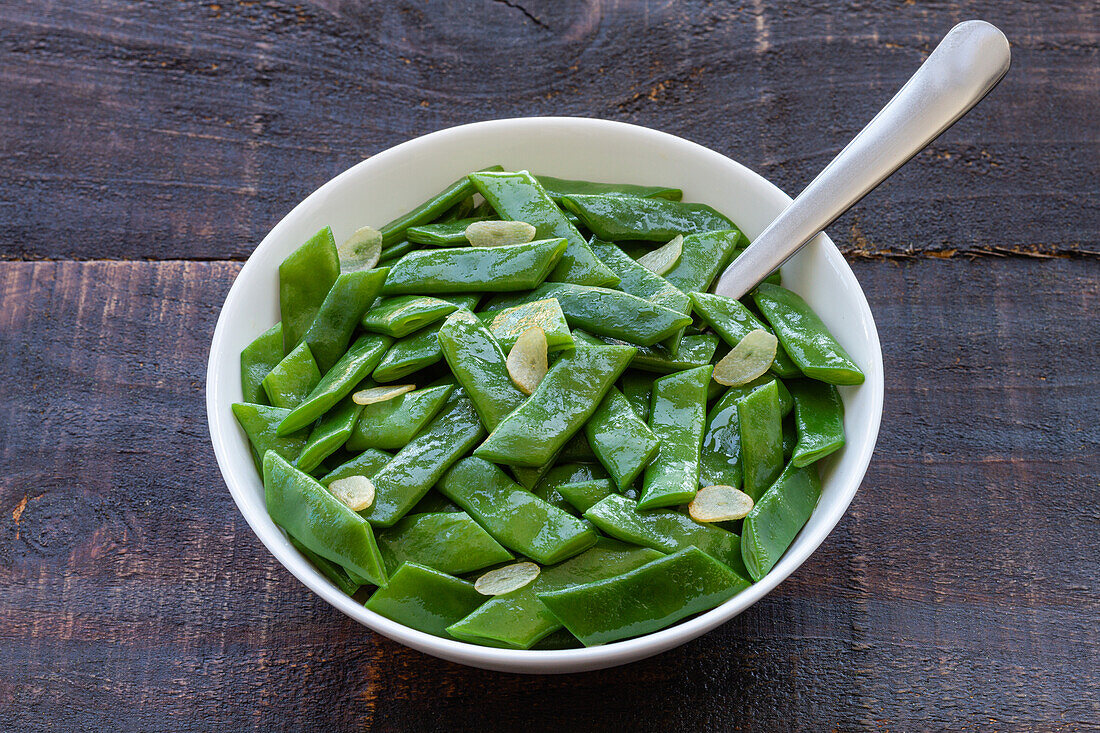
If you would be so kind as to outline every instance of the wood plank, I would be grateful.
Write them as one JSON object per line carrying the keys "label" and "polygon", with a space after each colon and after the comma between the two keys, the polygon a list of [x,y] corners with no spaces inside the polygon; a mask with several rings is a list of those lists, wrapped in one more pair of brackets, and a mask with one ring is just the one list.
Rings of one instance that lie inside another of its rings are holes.
{"label": "wood plank", "polygon": [[8,385],[0,404],[0,598],[0,727],[19,730],[96,728],[108,716],[118,730],[337,728],[366,723],[392,729],[553,728],[621,727],[672,730],[882,726],[903,730],[948,727],[1073,730],[1100,724],[1100,654],[1094,629],[1100,602],[1095,491],[1100,465],[1100,427],[1095,408],[1100,262],[1009,259],[856,263],[882,334],[887,361],[886,415],[874,463],[848,514],[819,551],[768,598],[722,628],[673,652],[620,669],[562,678],[504,675],[468,669],[412,652],[352,623],[312,595],[270,557],[240,518],[216,469],[205,426],[203,387],[206,352],[218,310],[239,265],[220,262],[0,263],[0,378]]}
{"label": "wood plank", "polygon": [[1068,0],[1043,3],[1042,13],[1025,3],[903,3],[867,0],[854,13],[830,3],[600,3],[490,0],[430,7],[409,0],[364,6],[348,1],[132,4],[121,0],[92,0],[77,5],[11,1],[0,18],[0,215],[5,223],[0,259],[242,259],[288,209],[340,170],[397,142],[450,125],[509,116],[572,114],[630,121],[679,134],[730,155],[796,193],[908,77],[941,35],[960,19],[983,15],[1007,28],[1014,44],[1014,71],[984,104],[831,230],[838,243],[853,252],[1018,249],[1049,252],[1100,251],[1095,219],[1100,197],[1095,178],[1100,159],[1094,113],[1100,99],[1099,42],[1086,13]]}

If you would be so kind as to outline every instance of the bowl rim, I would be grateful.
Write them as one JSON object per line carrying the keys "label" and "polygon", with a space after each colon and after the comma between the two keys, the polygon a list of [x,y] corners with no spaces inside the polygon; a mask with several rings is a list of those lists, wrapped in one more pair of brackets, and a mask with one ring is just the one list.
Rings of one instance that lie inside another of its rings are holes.
{"label": "bowl rim", "polygon": [[235,401],[240,397],[224,394],[222,372],[229,327],[228,313],[235,312],[243,274],[259,266],[256,255],[279,238],[288,223],[365,166],[372,166],[429,141],[474,131],[491,134],[504,128],[562,126],[605,132],[629,132],[715,159],[789,204],[791,198],[761,175],[725,155],[679,136],[630,123],[582,117],[549,116],[497,119],[454,126],[413,138],[362,160],[324,183],[281,218],[253,251],[232,284],[219,313],[210,348],[205,386],[208,425],[218,467],[240,513],[269,552],[297,579],[331,605],[368,628],[412,648],[440,658],[489,669],[525,673],[557,673],[604,668],[642,659],[666,651],[712,630],[752,606],[794,572],[820,546],[846,512],[864,478],[877,441],[881,421],[884,387],[881,343],[866,296],[842,254],[825,233],[819,234],[816,243],[858,300],[860,321],[873,347],[873,363],[864,365],[867,379],[859,388],[871,391],[870,418],[858,443],[857,470],[824,523],[815,527],[795,553],[791,547],[764,578],[713,609],[649,634],[600,646],[561,650],[522,650],[487,647],[431,635],[403,625],[371,611],[336,588],[286,542],[284,533],[267,517],[267,524],[246,509],[243,497],[246,490],[229,465],[232,450],[228,434],[233,429],[218,408],[224,400]]}

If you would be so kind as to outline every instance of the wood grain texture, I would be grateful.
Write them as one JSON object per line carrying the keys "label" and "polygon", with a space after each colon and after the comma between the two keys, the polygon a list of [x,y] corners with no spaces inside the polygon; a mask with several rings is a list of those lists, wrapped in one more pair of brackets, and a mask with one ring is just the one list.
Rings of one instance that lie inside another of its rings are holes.
{"label": "wood grain texture", "polygon": [[562,677],[519,677],[464,668],[413,652],[357,626],[311,594],[269,556],[237,512],[215,466],[206,431],[202,392],[206,351],[219,307],[240,264],[213,262],[0,262],[0,372],[9,386],[0,405],[0,621],[0,729],[97,729],[107,719],[117,730],[327,730],[369,725],[388,730],[605,729],[675,730],[922,729],[1085,730],[1100,723],[1100,648],[1097,644],[1100,439],[1094,362],[1100,337],[1100,263],[1089,260],[1019,260],[860,262],[855,266],[882,332],[887,369],[886,412],[876,458],[846,518],[806,564],[766,599],[718,630],[675,651],[621,669]]}
{"label": "wood grain texture", "polygon": [[243,259],[277,220],[321,183],[361,159],[411,137],[460,123],[511,116],[582,115],[630,121],[687,137],[738,159],[793,193],[801,189],[903,83],[952,24],[967,18],[984,17],[1006,29],[1013,43],[1013,71],[988,100],[832,229],[833,237],[848,251],[871,255],[918,251],[1100,253],[1096,222],[1100,141],[1096,119],[1100,85],[1096,8],[1080,2],[913,2],[909,0],[738,2],[639,0],[478,0],[460,3],[249,0],[138,3],[116,0],[53,4],[34,0],[5,0],[0,18],[0,211],[6,226],[0,256],[9,259]]}

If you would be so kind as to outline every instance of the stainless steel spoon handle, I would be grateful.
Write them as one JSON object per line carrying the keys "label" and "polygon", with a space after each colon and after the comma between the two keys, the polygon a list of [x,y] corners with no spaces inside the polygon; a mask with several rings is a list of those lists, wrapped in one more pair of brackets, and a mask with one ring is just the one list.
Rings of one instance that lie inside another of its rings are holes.
{"label": "stainless steel spoon handle", "polygon": [[742,297],[816,235],[965,114],[996,86],[1010,66],[1009,42],[1001,31],[985,21],[973,20],[955,26],[896,95],[739,257],[722,275],[714,292],[733,298]]}

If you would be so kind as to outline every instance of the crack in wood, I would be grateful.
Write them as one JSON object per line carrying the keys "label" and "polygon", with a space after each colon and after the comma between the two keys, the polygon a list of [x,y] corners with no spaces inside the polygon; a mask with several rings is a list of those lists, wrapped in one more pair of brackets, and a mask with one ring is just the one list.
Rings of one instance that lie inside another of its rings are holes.
{"label": "crack in wood", "polygon": [[536,16],[518,3],[507,0],[494,0],[492,1],[520,11],[537,26],[544,29],[549,29],[549,26]]}

